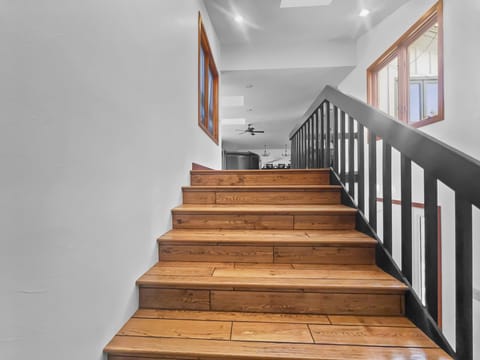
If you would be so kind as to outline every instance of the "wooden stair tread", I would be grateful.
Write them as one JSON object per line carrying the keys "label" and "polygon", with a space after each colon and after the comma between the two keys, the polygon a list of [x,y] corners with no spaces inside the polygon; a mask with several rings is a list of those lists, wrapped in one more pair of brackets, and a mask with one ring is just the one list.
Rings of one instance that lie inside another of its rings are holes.
{"label": "wooden stair tread", "polygon": [[341,186],[330,185],[330,169],[295,170],[191,170],[191,185],[182,188],[184,204],[172,209],[173,229],[158,239],[160,261],[138,279],[140,308],[105,348],[109,360],[164,360],[168,359],[253,360],[428,359],[452,359],[405,316],[405,295],[409,287],[374,265],[377,240],[355,230],[358,210],[341,204]]}
{"label": "wooden stair tread", "polygon": [[183,191],[236,191],[242,192],[253,191],[279,191],[277,192],[286,191],[330,191],[340,191],[342,186],[334,185],[265,185],[261,186],[259,185],[231,186],[209,185],[198,185],[196,186],[186,186],[182,187]]}
{"label": "wooden stair tread", "polygon": [[331,315],[279,314],[256,313],[184,311],[152,310],[139,310],[125,325],[119,332],[119,336],[138,336],[216,340],[238,340],[298,343],[317,343],[328,344],[412,347],[435,348],[439,347],[407,319],[399,316],[391,317],[373,317],[372,325],[364,324],[369,322],[368,316],[360,317],[361,324],[340,325],[331,321]]}
{"label": "wooden stair tread", "polygon": [[193,186],[202,185],[243,186],[258,185],[310,185],[329,184],[330,176],[330,169],[315,169],[307,171],[292,169],[286,170],[229,170],[223,171],[199,170],[191,171],[191,183]]}
{"label": "wooden stair tread", "polygon": [[301,205],[269,205],[265,204],[253,205],[246,205],[242,204],[236,205],[210,204],[183,204],[171,210],[175,214],[251,214],[270,214],[274,213],[276,215],[317,214],[322,213],[343,215],[341,214],[349,215],[358,213],[356,209],[343,205],[313,205],[309,204]]}
{"label": "wooden stair tread", "polygon": [[372,246],[376,246],[377,242],[376,240],[356,230],[228,230],[202,229],[173,229],[160,237],[158,240],[161,243],[218,243],[233,244],[278,245],[286,244],[298,246],[304,245],[313,246],[340,246],[345,245]]}
{"label": "wooden stair tread", "polygon": [[[257,341],[192,339],[188,338],[135,336],[115,336],[105,349],[110,355],[129,356],[140,356],[149,359],[160,359],[164,357],[206,359],[237,359],[304,360],[334,360],[355,359],[359,360],[386,359],[444,360],[451,359],[444,351],[438,348],[424,347],[417,347],[405,344],[405,347],[395,346],[349,345],[279,342],[261,340]],[[399,338],[395,342],[402,342]]]}
{"label": "wooden stair tread", "polygon": [[223,321],[250,322],[287,323],[310,324],[353,325],[379,326],[386,327],[416,327],[410,320],[403,316],[357,316],[335,315],[298,314],[268,313],[231,312],[217,311],[207,311],[175,310],[138,309],[132,318],[161,319],[181,319]]}
{"label": "wooden stair tread", "polygon": [[315,292],[358,293],[403,293],[408,289],[405,285],[379,269],[372,268],[368,270],[361,268],[356,272],[353,265],[346,271],[330,266],[323,269],[320,265],[315,269],[270,269],[266,266],[260,269],[242,268],[215,266],[209,266],[204,263],[192,264],[188,267],[176,267],[154,266],[137,281],[138,285],[148,287],[199,289],[261,289],[296,290]]}
{"label": "wooden stair tread", "polygon": [[315,173],[330,174],[330,168],[320,168],[318,169],[273,169],[251,170],[191,170],[190,173],[197,175],[219,175],[230,174],[253,175],[257,175],[272,174],[276,175],[291,174],[308,174]]}

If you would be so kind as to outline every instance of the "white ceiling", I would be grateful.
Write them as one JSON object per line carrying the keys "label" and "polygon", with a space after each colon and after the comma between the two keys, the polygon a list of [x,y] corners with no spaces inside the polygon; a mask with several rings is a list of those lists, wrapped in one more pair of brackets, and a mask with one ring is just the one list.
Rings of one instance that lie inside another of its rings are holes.
{"label": "white ceiling", "polygon": [[[312,103],[322,88],[328,84],[336,84],[348,74],[350,67],[338,67],[334,68],[298,69],[236,71],[222,73],[221,92],[223,96],[234,96],[240,94],[244,95],[244,106],[236,107],[221,107],[221,118],[245,118],[248,123],[252,123],[257,130],[264,130],[266,134],[258,134],[254,136],[247,134],[239,135],[235,130],[244,128],[248,126],[230,125],[222,126],[222,138],[227,149],[261,149],[265,144],[272,148],[283,148],[285,144],[289,142],[288,135],[300,117]],[[251,84],[255,86],[251,88],[246,88]]]}
{"label": "white ceiling", "polygon": [[[335,0],[328,6],[280,8],[280,0],[205,0],[209,15],[213,23],[221,44],[251,43],[292,42],[310,40],[314,41],[325,40],[352,40],[357,38],[409,0]],[[358,16],[362,8],[368,8],[372,13],[367,17],[363,18]],[[241,27],[233,20],[238,13],[244,18],[245,22]]]}
{"label": "white ceiling", "polygon": [[[224,107],[221,100],[221,118],[245,118],[247,123],[252,123],[257,130],[265,130],[265,134],[249,135],[240,135],[234,130],[247,127],[236,125],[222,126],[222,140],[225,148],[229,150],[239,149],[246,150],[261,149],[265,144],[272,148],[282,148],[288,142],[288,134],[326,84],[337,86],[354,67],[355,40],[409,0],[334,0],[327,6],[280,8],[281,0],[204,0],[210,17],[220,42],[223,63],[220,96],[244,96],[244,106]],[[364,7],[372,12],[368,17],[357,16]],[[236,15],[241,15],[245,22],[241,24],[234,21]],[[251,83],[254,88],[246,88]]]}

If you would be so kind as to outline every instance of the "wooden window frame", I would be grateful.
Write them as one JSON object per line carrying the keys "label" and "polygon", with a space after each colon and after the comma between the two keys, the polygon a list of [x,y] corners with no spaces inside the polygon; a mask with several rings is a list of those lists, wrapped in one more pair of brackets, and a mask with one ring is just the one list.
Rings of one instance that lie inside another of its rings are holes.
{"label": "wooden window frame", "polygon": [[[207,35],[202,20],[201,15],[199,12],[198,21],[198,123],[200,128],[218,145],[219,143],[219,99],[219,75]],[[209,70],[211,70],[213,77],[213,131],[210,131],[208,127],[209,115],[209,98],[208,94],[209,84]],[[204,100],[205,117],[203,120],[201,114],[201,63],[201,52],[202,48],[205,57],[204,90],[205,95]]]}
{"label": "wooden window frame", "polygon": [[[378,73],[391,61],[397,56],[398,62],[398,119],[409,124],[413,127],[417,128],[444,120],[444,64],[443,41],[443,1],[441,0],[431,8],[411,27],[385,52],[367,69],[367,102],[378,109]],[[438,23],[438,114],[412,123],[409,122],[409,78],[408,47],[419,38],[423,35],[423,33],[433,26],[436,23]]]}

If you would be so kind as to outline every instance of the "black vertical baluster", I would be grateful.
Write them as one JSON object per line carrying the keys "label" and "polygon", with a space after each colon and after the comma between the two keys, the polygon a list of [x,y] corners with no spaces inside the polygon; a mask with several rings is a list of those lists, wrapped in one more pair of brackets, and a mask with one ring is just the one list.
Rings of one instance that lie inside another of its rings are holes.
{"label": "black vertical baluster", "polygon": [[321,153],[320,160],[320,167],[323,168],[325,167],[325,139],[325,115],[326,117],[325,110],[325,101],[321,106],[320,136],[320,149]]}
{"label": "black vertical baluster", "polygon": [[358,127],[358,136],[357,140],[358,144],[357,146],[358,168],[358,207],[364,214],[365,210],[365,190],[364,186],[365,182],[365,176],[364,172],[365,170],[364,135],[364,129],[363,124],[357,123]]}
{"label": "black vertical baluster", "polygon": [[312,148],[313,131],[312,127],[313,119],[311,116],[309,120],[308,118],[308,161],[309,165],[308,166],[310,169],[313,168],[313,163],[312,159],[313,155]]}
{"label": "black vertical baluster", "polygon": [[321,157],[319,146],[319,110],[317,107],[317,110],[315,112],[315,120],[316,118],[315,125],[316,123],[315,130],[315,140],[316,158],[316,167],[319,168],[320,168],[320,155]]}
{"label": "black vertical baluster", "polygon": [[311,147],[312,155],[312,167],[314,168],[318,167],[316,165],[316,159],[315,140],[315,116],[316,118],[315,112],[311,115],[312,121],[311,125],[312,131]]}
{"label": "black vertical baluster", "polygon": [[298,141],[298,168],[302,169],[302,140],[301,131],[299,132]]}
{"label": "black vertical baluster", "polygon": [[[297,135],[296,133],[293,139],[293,143],[291,147],[292,151],[291,152],[291,164],[292,168],[297,168]],[[292,152],[293,150],[293,154]]]}
{"label": "black vertical baluster", "polygon": [[341,111],[340,118],[340,172],[340,178],[343,184],[346,185],[346,153],[345,144],[346,140],[345,127],[345,117],[346,115],[344,111]]}
{"label": "black vertical baluster", "polygon": [[438,263],[438,192],[437,179],[426,171],[424,174],[425,220],[425,270],[426,305],[430,314],[435,321],[438,321]]}
{"label": "black vertical baluster", "polygon": [[330,104],[327,100],[325,103],[326,111],[326,130],[325,151],[325,167],[329,168],[331,165],[330,141],[331,139],[331,132],[330,119],[331,121],[330,114]]}
{"label": "black vertical baluster", "polygon": [[457,359],[466,360],[473,360],[473,293],[472,289],[473,285],[473,269],[472,256],[473,252],[472,241],[472,206],[468,201],[456,193],[455,196],[455,231],[456,253],[456,351]]}
{"label": "black vertical baluster", "polygon": [[315,168],[315,162],[314,155],[315,157],[314,144],[314,122],[313,113],[310,119],[310,132],[309,147],[311,163],[311,168]]}
{"label": "black vertical baluster", "polygon": [[304,128],[302,124],[300,135],[300,168],[304,169],[305,168],[304,159]]}
{"label": "black vertical baluster", "polygon": [[294,158],[295,164],[294,168],[298,169],[299,168],[299,164],[298,161],[299,157],[298,146],[299,142],[298,140],[299,138],[298,131],[295,135],[295,154]]}
{"label": "black vertical baluster", "polygon": [[376,170],[376,136],[374,132],[369,131],[369,222],[372,228],[376,231],[377,225],[377,202],[376,185],[377,181]]}
{"label": "black vertical baluster", "polygon": [[402,154],[401,159],[401,233],[402,245],[401,243],[402,251],[402,272],[410,283],[412,283],[412,183],[411,178],[412,180],[411,160]]}
{"label": "black vertical baluster", "polygon": [[292,137],[290,140],[290,163],[293,168],[294,159],[293,161],[294,154],[293,147],[293,146],[295,143],[295,137]]}
{"label": "black vertical baluster", "polygon": [[383,242],[385,247],[390,254],[392,254],[392,164],[391,166],[392,150],[391,145],[385,142],[384,139],[382,149],[383,147],[383,157],[382,155],[383,163]]}
{"label": "black vertical baluster", "polygon": [[311,168],[311,157],[310,140],[311,134],[310,123],[311,119],[310,117],[307,121],[306,125],[307,129],[307,140],[306,144],[307,156],[307,168]]}
{"label": "black vertical baluster", "polygon": [[354,121],[353,117],[349,116],[349,120],[348,131],[349,135],[348,142],[348,165],[349,169],[348,171],[348,175],[349,188],[348,188],[350,196],[353,198],[355,197],[355,172],[354,149],[354,138],[355,134],[354,127]]}
{"label": "black vertical baluster", "polygon": [[305,155],[306,154],[305,149],[306,151],[305,142],[305,141],[307,138],[305,134],[305,124],[303,124],[302,129],[302,169],[306,169],[307,167],[307,163]]}
{"label": "black vertical baluster", "polygon": [[334,120],[333,128],[333,132],[334,132],[333,136],[334,148],[334,155],[333,164],[334,168],[338,175],[339,170],[339,166],[338,162],[339,158],[338,153],[339,148],[338,147],[338,109],[335,105],[334,110],[334,117],[333,122]]}

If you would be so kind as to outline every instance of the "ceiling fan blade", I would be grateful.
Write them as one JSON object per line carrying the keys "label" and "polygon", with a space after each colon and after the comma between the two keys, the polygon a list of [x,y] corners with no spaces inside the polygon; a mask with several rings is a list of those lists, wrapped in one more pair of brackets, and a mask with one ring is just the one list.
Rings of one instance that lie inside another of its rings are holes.
{"label": "ceiling fan blade", "polygon": [[252,132],[256,133],[265,133],[265,131],[259,130],[256,130]]}

